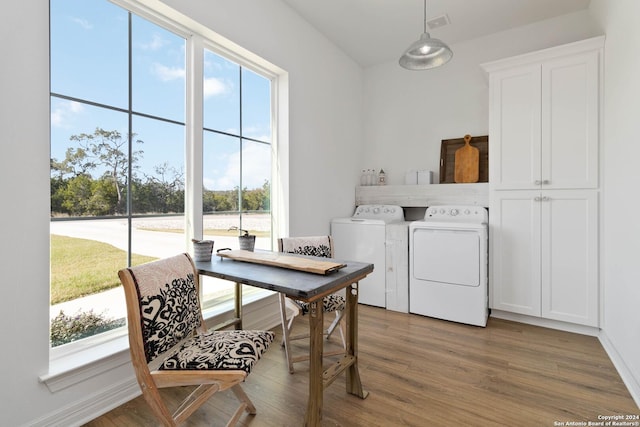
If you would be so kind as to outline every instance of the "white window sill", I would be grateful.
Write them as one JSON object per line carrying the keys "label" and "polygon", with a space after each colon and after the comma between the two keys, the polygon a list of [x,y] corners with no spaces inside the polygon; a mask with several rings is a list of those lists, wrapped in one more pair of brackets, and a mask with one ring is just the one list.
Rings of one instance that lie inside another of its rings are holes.
{"label": "white window sill", "polygon": [[[39,381],[46,384],[50,391],[54,393],[87,380],[93,377],[131,363],[127,330],[125,326],[95,337],[61,346],[50,351],[52,355],[49,365],[49,372],[39,377]],[[205,311],[203,314],[207,323],[219,323],[218,318],[225,318],[233,313],[233,300]],[[262,291],[243,298],[243,309],[249,305],[273,295],[272,291]]]}

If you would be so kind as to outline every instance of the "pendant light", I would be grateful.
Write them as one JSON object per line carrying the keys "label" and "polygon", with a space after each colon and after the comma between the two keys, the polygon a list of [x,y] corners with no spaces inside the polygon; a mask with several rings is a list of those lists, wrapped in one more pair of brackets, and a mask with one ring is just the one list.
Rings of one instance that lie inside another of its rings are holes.
{"label": "pendant light", "polygon": [[437,67],[443,65],[449,61],[453,55],[452,51],[445,43],[438,39],[431,38],[427,30],[427,11],[426,0],[424,0],[424,31],[418,40],[409,46],[399,60],[399,64],[404,68],[411,70],[425,70]]}

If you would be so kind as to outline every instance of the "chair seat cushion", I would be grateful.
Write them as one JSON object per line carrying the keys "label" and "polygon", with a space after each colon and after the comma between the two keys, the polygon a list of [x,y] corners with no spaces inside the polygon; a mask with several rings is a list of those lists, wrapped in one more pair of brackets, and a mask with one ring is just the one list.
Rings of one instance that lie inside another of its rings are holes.
{"label": "chair seat cushion", "polygon": [[[345,307],[345,298],[340,295],[336,294],[331,294],[323,298],[323,312],[333,312],[337,310],[343,311]],[[303,301],[295,300],[295,302],[300,308],[303,315],[307,314],[309,311],[309,303]]]}
{"label": "chair seat cushion", "polygon": [[211,331],[197,335],[181,344],[177,350],[169,355],[162,363],[158,369],[162,370],[243,370],[249,374],[255,362],[260,359],[262,355],[274,340],[274,333],[270,331],[231,330],[229,331]]}

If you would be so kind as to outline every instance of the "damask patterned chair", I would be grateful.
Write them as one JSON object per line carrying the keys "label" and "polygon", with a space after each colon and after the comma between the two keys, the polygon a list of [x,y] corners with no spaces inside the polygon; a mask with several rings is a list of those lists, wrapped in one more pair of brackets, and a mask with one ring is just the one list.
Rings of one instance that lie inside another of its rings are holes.
{"label": "damask patterned chair", "polygon": [[[291,341],[301,339],[308,338],[309,334],[292,336],[291,331],[296,317],[307,314],[309,310],[309,303],[292,299],[280,293],[280,306],[284,345],[290,374],[294,372],[293,363],[309,359],[308,355],[300,356],[292,356]],[[311,236],[309,237],[296,237],[282,238],[278,239],[279,252],[330,258],[333,257],[333,242],[331,236]],[[346,351],[346,344],[344,336],[344,328],[342,320],[344,315],[345,299],[341,294],[330,294],[323,299],[323,313],[335,313],[336,317],[325,332],[328,340],[337,327],[341,336],[343,347]],[[344,351],[324,352],[325,355],[343,354]],[[294,313],[287,318],[287,308]]]}
{"label": "damask patterned chair", "polygon": [[[135,372],[144,397],[154,413],[164,426],[174,426],[183,422],[216,392],[231,389],[241,403],[227,425],[235,425],[244,411],[255,415],[256,409],[240,385],[246,378],[256,363],[274,340],[274,332],[233,330],[223,331],[207,331],[203,321],[199,297],[199,278],[191,257],[186,253],[134,267],[120,270],[118,274],[124,288],[127,306],[130,351]],[[197,385],[194,391],[171,413],[158,389],[168,387],[188,386]]]}

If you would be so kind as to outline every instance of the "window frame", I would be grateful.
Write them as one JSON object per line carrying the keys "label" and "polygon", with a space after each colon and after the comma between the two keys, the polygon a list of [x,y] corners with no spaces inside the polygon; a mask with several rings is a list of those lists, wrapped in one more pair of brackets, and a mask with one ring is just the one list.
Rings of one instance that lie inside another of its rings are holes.
{"label": "window frame", "polygon": [[[190,247],[191,240],[203,236],[202,194],[203,170],[202,164],[203,136],[203,60],[205,48],[210,50],[271,81],[271,198],[270,202],[271,216],[271,239],[274,246],[278,235],[288,235],[289,188],[288,135],[288,75],[285,71],[219,35],[212,30],[179,13],[163,4],[152,0],[143,5],[132,0],[107,0],[112,3],[175,34],[185,38],[186,91],[185,122],[185,231],[184,235],[185,249]],[[120,366],[129,363],[127,332],[126,326],[50,349],[49,356],[49,372],[39,378],[54,392]],[[232,311],[233,307],[230,303],[222,305],[217,310],[207,310],[205,321],[214,319]],[[273,295],[271,291],[264,291],[244,302],[261,304],[260,300]]]}

